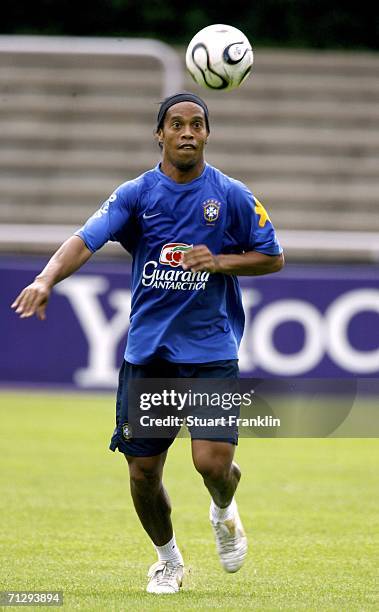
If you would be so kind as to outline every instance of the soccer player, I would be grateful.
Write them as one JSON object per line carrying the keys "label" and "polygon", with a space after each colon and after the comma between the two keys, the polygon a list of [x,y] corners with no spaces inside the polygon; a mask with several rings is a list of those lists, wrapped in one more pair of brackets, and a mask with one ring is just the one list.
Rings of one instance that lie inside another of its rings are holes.
{"label": "soccer player", "polygon": [[[174,593],[179,591],[184,573],[183,559],[176,542],[170,515],[170,500],[161,480],[168,449],[174,438],[134,437],[128,420],[128,381],[138,378],[205,378],[234,379],[238,377],[238,349],[243,332],[244,318],[237,275],[261,275],[279,271],[283,265],[283,255],[272,224],[265,209],[244,184],[229,177],[205,162],[204,151],[210,132],[208,108],[202,98],[184,91],[162,101],[157,117],[156,136],[163,159],[155,168],[120,186],[79,230],[60,247],[34,281],[19,294],[12,306],[22,319],[36,314],[42,321],[53,286],[76,271],[109,240],[118,241],[133,257],[131,317],[125,356],[120,372],[116,406],[116,427],[109,446],[125,455],[129,469],[131,494],[136,511],[157,552],[158,560],[149,570],[147,591],[151,593]],[[210,516],[221,564],[227,572],[236,572],[241,566],[247,553],[247,540],[240,520],[234,495],[241,475],[238,465],[233,460],[238,433],[235,428],[224,437],[207,437],[193,429],[191,433],[192,455],[195,468],[201,475],[211,497]]]}

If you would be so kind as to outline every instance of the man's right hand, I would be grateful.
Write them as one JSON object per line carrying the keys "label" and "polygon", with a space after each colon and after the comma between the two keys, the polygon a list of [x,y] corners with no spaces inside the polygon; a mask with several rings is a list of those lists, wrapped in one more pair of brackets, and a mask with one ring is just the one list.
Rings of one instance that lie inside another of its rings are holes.
{"label": "man's right hand", "polygon": [[40,320],[44,320],[46,317],[45,311],[53,286],[70,275],[77,270],[91,257],[92,253],[86,246],[83,240],[78,236],[74,235],[64,242],[52,257],[39,275],[35,278],[34,282],[23,289],[11,306],[21,318],[27,318],[36,314]]}
{"label": "man's right hand", "polygon": [[14,301],[11,306],[20,317],[21,318],[25,318],[33,316],[35,314],[40,320],[44,320],[46,317],[46,308],[51,291],[51,287],[47,283],[47,282],[40,278],[36,278],[34,282],[24,288]]}

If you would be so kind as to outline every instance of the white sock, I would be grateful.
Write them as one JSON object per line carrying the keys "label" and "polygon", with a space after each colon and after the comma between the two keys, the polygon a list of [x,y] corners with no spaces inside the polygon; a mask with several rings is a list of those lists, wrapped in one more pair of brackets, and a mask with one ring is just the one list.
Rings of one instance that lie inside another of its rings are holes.
{"label": "white sock", "polygon": [[233,518],[236,510],[236,503],[234,497],[233,497],[232,501],[227,507],[223,508],[218,507],[213,500],[211,500],[210,517],[212,522],[224,522],[225,520],[229,520]]}
{"label": "white sock", "polygon": [[160,546],[154,545],[157,552],[159,561],[169,561],[183,565],[184,565],[182,556],[176,542],[175,537],[175,533],[171,540],[164,545]]}

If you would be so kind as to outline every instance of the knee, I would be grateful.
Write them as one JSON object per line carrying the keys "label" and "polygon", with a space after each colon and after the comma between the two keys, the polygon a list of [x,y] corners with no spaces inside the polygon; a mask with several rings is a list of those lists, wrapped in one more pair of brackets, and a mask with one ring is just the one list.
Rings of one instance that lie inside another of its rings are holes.
{"label": "knee", "polygon": [[132,487],[140,491],[153,493],[159,489],[162,483],[161,478],[161,471],[144,463],[134,462],[129,463],[130,482]]}
{"label": "knee", "polygon": [[194,461],[195,469],[200,473],[204,480],[215,482],[222,482],[228,480],[230,472],[230,465],[219,461],[212,460],[205,458],[199,458]]}

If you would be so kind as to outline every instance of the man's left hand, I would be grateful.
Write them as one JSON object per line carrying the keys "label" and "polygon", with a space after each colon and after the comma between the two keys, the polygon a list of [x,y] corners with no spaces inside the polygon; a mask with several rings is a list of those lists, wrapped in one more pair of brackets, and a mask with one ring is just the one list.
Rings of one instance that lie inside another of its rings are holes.
{"label": "man's left hand", "polygon": [[184,270],[191,270],[192,272],[203,271],[211,273],[215,273],[219,272],[219,264],[216,256],[211,253],[207,246],[203,245],[196,245],[190,250],[183,253],[182,266]]}

